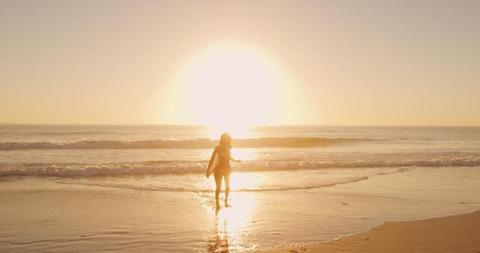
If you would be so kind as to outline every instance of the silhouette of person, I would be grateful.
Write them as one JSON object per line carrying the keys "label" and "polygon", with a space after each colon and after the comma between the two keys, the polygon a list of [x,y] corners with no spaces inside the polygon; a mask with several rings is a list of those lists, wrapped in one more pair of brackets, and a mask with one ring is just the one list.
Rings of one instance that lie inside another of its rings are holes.
{"label": "silhouette of person", "polygon": [[[219,201],[219,195],[221,190],[222,180],[225,179],[225,207],[229,207],[228,200],[230,189],[230,173],[231,175],[230,160],[237,162],[241,162],[238,160],[236,160],[231,157],[231,136],[227,133],[223,133],[220,138],[219,145],[217,145],[212,153],[209,163],[208,167],[209,169],[214,161],[216,155],[218,155],[218,164],[213,168],[216,186],[215,197],[217,210],[220,206]],[[207,171],[207,178],[208,176],[208,169]]]}

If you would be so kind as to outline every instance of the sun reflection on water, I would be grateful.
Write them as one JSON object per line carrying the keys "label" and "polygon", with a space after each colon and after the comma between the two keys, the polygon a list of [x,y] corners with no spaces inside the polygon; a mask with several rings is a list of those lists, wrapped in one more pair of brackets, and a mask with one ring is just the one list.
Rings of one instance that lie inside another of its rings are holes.
{"label": "sun reflection on water", "polygon": [[[249,149],[245,148],[240,149],[238,148],[233,148],[231,151],[231,153],[232,157],[243,162],[247,161],[251,161],[256,159],[258,155],[256,149],[248,148]],[[234,169],[236,165],[239,165],[236,163],[232,163],[232,167],[233,165]]]}
{"label": "sun reflection on water", "polygon": [[252,173],[244,172],[242,173],[232,173],[232,178],[230,183],[231,185],[231,189],[235,191],[236,190],[254,190],[259,188],[264,180],[264,176],[256,175],[259,173]]}
{"label": "sun reflection on water", "polygon": [[233,137],[236,139],[251,138],[255,137],[255,129],[252,127],[246,127],[234,125],[227,127],[219,127],[207,126],[205,130],[206,130],[206,134],[208,138],[213,139],[218,139],[221,134],[225,132],[227,132]]}
{"label": "sun reflection on water", "polygon": [[[230,179],[230,187],[232,192],[245,191],[253,191],[261,189],[268,175],[261,174],[257,172],[232,172]],[[198,188],[202,188],[210,190],[213,192],[215,189],[215,181],[211,178],[204,181],[198,182]],[[224,182],[222,182],[222,196],[225,188]]]}

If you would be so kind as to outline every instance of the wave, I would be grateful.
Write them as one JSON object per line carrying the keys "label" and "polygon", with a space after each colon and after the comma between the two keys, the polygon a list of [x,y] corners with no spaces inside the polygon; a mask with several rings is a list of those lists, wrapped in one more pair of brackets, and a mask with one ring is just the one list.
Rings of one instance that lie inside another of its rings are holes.
{"label": "wave", "polygon": [[36,132],[28,132],[23,135],[32,136],[45,136],[49,137],[54,136],[77,136],[94,135],[115,134],[123,134],[122,132],[104,131],[40,131]]}
{"label": "wave", "polygon": [[[94,164],[72,163],[25,163],[21,164],[7,163],[0,163],[0,177],[17,176],[62,177],[91,177],[114,176],[158,175],[175,174],[179,175],[184,174],[204,173],[207,165],[207,161],[145,161],[147,162],[127,163],[114,163]],[[391,161],[317,161],[310,162],[302,161],[283,161],[279,160],[273,161],[259,161],[245,162],[237,166],[233,167],[233,171],[256,172],[254,171],[286,171],[354,168],[399,168],[422,167],[467,167],[480,166],[480,157],[472,158],[464,158],[421,160]]]}
{"label": "wave", "polygon": [[[0,151],[22,150],[41,149],[202,149],[211,148],[217,145],[218,141],[204,138],[199,139],[177,140],[143,140],[129,141],[107,140],[87,140],[64,143],[56,142],[0,142]],[[364,139],[346,138],[331,138],[309,137],[284,137],[280,138],[274,137],[267,137],[263,138],[256,138],[238,139],[234,140],[235,147],[242,148],[310,148],[359,141]]]}
{"label": "wave", "polygon": [[[367,176],[352,177],[337,181],[311,185],[301,186],[272,186],[252,188],[246,188],[232,189],[231,192],[259,192],[282,191],[303,190],[307,190],[321,188],[331,187],[339,185],[355,183],[367,180],[372,177],[386,175],[391,175],[406,172],[409,170],[406,168],[401,168],[396,170],[388,172],[382,172]],[[152,191],[175,192],[214,192],[214,189],[208,188],[198,188],[158,186],[143,186],[126,184],[110,183],[96,183],[74,182],[57,181],[58,184],[76,185],[100,187],[124,189],[142,191]]]}
{"label": "wave", "polygon": [[[97,183],[64,182],[58,181],[55,183],[62,184],[75,185],[90,186],[112,188],[116,188],[133,190],[142,191],[152,191],[175,192],[214,192],[214,189],[204,189],[180,187],[173,187],[151,186],[144,186],[121,184]],[[316,185],[300,186],[294,186],[272,187],[253,188],[249,188],[231,189],[232,192],[257,192],[280,191],[305,190],[311,189],[331,187],[338,185],[360,182],[361,181],[367,180],[370,178],[368,176],[359,177],[346,179],[342,181],[320,184]]]}

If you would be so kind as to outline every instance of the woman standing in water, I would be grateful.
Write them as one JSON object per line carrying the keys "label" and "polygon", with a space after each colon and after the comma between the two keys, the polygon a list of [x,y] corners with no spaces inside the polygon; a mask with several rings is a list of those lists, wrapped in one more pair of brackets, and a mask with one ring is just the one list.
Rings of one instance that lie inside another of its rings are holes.
{"label": "woman standing in water", "polygon": [[230,190],[230,185],[229,183],[231,170],[230,165],[230,160],[237,162],[240,160],[236,160],[231,157],[231,138],[229,134],[223,133],[220,138],[219,145],[216,146],[211,156],[206,175],[208,179],[209,174],[209,170],[213,164],[216,159],[218,159],[216,166],[213,168],[216,186],[215,196],[216,204],[217,208],[220,207],[219,200],[219,195],[221,190],[222,180],[224,177],[225,181],[225,206],[228,207],[228,198]]}

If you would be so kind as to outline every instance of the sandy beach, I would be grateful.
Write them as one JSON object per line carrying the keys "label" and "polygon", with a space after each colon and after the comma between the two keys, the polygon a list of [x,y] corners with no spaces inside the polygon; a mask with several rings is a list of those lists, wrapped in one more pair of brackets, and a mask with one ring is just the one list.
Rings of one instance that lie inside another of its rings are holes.
{"label": "sandy beach", "polygon": [[[479,252],[480,204],[478,200],[478,167],[458,168],[420,168],[385,174],[388,169],[382,167],[383,175],[372,174],[365,180],[312,189],[235,191],[231,193],[231,207],[215,211],[212,191],[175,191],[157,187],[156,183],[164,187],[167,181],[179,182],[184,181],[201,182],[201,175],[177,175],[98,178],[4,178],[0,192],[0,248],[7,252],[137,252],[249,252],[255,250],[270,250],[266,252],[302,252],[302,247],[311,252]],[[302,171],[317,180],[335,179],[340,174],[351,175],[370,171],[365,169],[345,170],[323,170],[317,175],[312,171]],[[268,177],[283,180],[283,173],[267,174],[263,173],[239,173],[234,175],[235,179]],[[344,239],[325,244],[319,244],[342,236]],[[453,181],[448,184],[443,181],[446,176]],[[430,217],[450,217],[436,219]]]}
{"label": "sandy beach", "polygon": [[[202,144],[207,137],[202,129],[195,128],[78,126],[3,126],[0,140],[0,176],[0,252],[249,252],[263,250],[269,252],[295,252],[352,252],[413,252],[421,250],[431,252],[478,252],[478,213],[480,209],[480,133],[478,128],[370,128],[280,127],[257,131],[254,138],[244,138],[239,141],[262,143],[265,147],[237,148],[232,151],[233,156],[243,162],[232,164],[230,207],[215,208],[215,181],[203,175],[211,149],[189,148],[178,149],[178,145],[187,142]],[[151,148],[147,145],[139,149],[131,149],[131,143],[144,145],[143,138],[149,143],[166,144],[170,148]],[[317,147],[291,147],[292,138],[301,143],[319,142]],[[270,147],[264,138],[268,138],[283,147]],[[302,134],[311,137],[270,137],[275,136],[298,136]],[[324,146],[324,140],[336,142]],[[432,220],[433,217],[453,217]]]}
{"label": "sandy beach", "polygon": [[262,251],[266,253],[295,252],[319,252],[326,253],[349,252],[447,252],[455,252],[459,253],[464,252],[480,252],[480,210],[474,213],[407,222],[388,222],[380,226],[373,228],[367,232],[354,235],[326,243],[296,248],[290,248]]}

